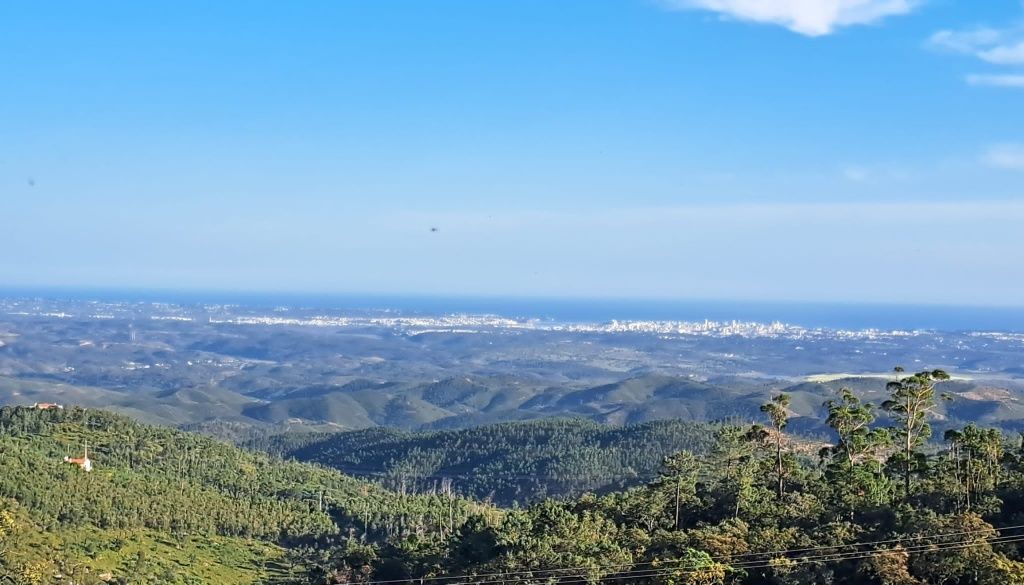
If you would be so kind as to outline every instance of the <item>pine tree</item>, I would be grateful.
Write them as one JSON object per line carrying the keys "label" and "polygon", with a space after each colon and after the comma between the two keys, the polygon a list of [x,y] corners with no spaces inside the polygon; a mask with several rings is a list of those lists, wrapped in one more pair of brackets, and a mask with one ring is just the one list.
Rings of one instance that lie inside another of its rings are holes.
{"label": "pine tree", "polygon": [[783,432],[788,423],[790,398],[787,394],[782,393],[776,396],[769,402],[759,407],[762,412],[766,413],[774,430],[774,436],[776,463],[777,495],[780,500],[784,497],[784,490],[785,468],[783,458],[783,443],[784,437]]}
{"label": "pine tree", "polygon": [[920,466],[917,460],[917,449],[931,436],[931,428],[928,419],[933,415],[936,404],[935,387],[938,382],[950,379],[949,375],[943,370],[924,371],[905,377],[898,376],[904,369],[896,367],[896,380],[887,383],[887,390],[892,397],[881,405],[887,411],[894,417],[898,424],[894,430],[896,435],[900,439],[901,449],[897,456],[896,462],[901,470],[904,484],[904,495],[909,496],[911,489],[911,479],[915,469]]}

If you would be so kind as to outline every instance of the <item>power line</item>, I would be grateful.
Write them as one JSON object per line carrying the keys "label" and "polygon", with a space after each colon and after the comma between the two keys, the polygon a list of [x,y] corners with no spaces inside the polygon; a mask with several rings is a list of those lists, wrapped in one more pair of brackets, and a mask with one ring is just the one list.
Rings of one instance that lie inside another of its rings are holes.
{"label": "power line", "polygon": [[[878,555],[896,553],[918,553],[956,549],[985,544],[996,544],[1020,541],[1024,540],[1024,534],[997,539],[974,541],[964,541],[952,543],[920,545],[899,549],[879,549],[868,551],[815,555],[785,559],[794,564],[816,563],[863,559]],[[644,569],[614,573],[598,578],[602,581],[609,579],[654,577],[676,574],[691,574],[703,572],[707,569],[687,569],[666,567],[658,569]],[[560,585],[591,582],[591,578],[584,575],[559,575],[539,576],[535,578],[560,578]],[[752,569],[773,567],[775,560],[762,560],[730,565],[730,569]],[[489,580],[457,581],[446,585],[479,585],[504,583],[506,579]],[[530,574],[521,578],[534,578]]]}
{"label": "power line", "polygon": [[[938,534],[907,536],[889,539],[834,545],[828,545],[771,551],[742,553],[734,555],[721,555],[711,560],[719,560],[767,556],[780,556],[795,553],[806,553],[815,551],[896,543],[934,538],[938,539],[972,534],[1024,529],[1023,524],[1001,527],[996,527]],[[537,574],[586,571],[624,567],[632,567],[657,564],[653,561],[638,563],[626,563],[530,570],[485,573],[481,574],[441,577],[425,577],[417,580],[421,582],[469,578],[478,579],[482,577],[507,577],[525,575],[532,577],[541,577]],[[405,583],[409,580],[384,580],[364,582],[364,585],[381,585]],[[469,583],[492,583],[495,581],[481,581],[475,580]],[[851,554],[859,551],[849,551],[845,553],[831,553],[834,554]],[[546,575],[550,577],[559,577],[559,575]],[[459,585],[458,581],[450,585]]]}
{"label": "power line", "polygon": [[[1000,544],[1024,541],[1024,534],[996,539],[950,543],[943,545],[926,545],[897,549],[881,549],[833,555],[824,555],[790,558],[790,565],[856,560],[891,554],[913,554],[963,549],[986,544]],[[706,569],[681,570],[683,569],[664,568],[666,569],[633,571],[612,574],[598,578],[598,582],[613,579],[627,578],[634,579],[674,575],[694,574],[706,571]],[[762,561],[743,565],[729,566],[730,569],[738,568],[742,570],[773,567],[773,561]],[[593,581],[589,577],[582,575],[567,575],[571,580],[560,580],[559,585],[584,584]],[[476,585],[504,583],[504,579],[496,581],[471,581],[451,583],[447,585]]]}
{"label": "power line", "polygon": [[[367,477],[368,476],[379,476],[389,478],[404,478],[412,480],[447,479],[479,479],[485,470],[475,474],[418,474],[414,472],[406,472],[394,470],[361,470],[353,468],[349,469],[339,467],[327,466],[347,475]],[[601,475],[585,476],[581,475],[575,476],[554,474],[550,475],[501,475],[499,479],[524,480],[528,479],[551,480],[567,480],[580,481],[589,480],[612,481],[644,479],[653,479],[658,476],[658,472],[647,472],[630,475]]]}

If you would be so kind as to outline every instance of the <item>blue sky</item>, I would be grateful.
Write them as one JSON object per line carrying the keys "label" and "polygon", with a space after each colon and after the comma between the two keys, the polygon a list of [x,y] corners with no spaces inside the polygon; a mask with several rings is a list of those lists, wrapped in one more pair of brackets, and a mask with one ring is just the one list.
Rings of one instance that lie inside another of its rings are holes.
{"label": "blue sky", "polygon": [[0,256],[0,285],[117,287],[428,294],[913,302],[1021,305],[1024,279],[1024,4],[989,0],[345,0],[313,2],[38,2],[0,3],[0,224],[8,250]]}

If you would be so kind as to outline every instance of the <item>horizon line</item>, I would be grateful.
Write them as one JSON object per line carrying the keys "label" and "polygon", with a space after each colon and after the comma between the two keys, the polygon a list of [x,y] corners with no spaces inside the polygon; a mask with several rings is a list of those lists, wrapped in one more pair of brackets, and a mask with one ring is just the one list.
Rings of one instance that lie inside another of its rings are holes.
{"label": "horizon line", "polygon": [[[30,297],[57,300],[51,294],[99,295],[88,300],[102,301],[104,296],[138,296],[149,297],[162,295],[264,297],[271,301],[275,296],[292,302],[297,297],[317,298],[321,300],[339,299],[426,300],[463,301],[623,303],[650,304],[687,304],[732,305],[736,304],[794,306],[803,305],[808,306],[887,307],[891,308],[906,307],[939,309],[943,308],[1003,311],[1024,310],[1024,304],[978,304],[967,302],[885,300],[813,299],[777,299],[682,297],[533,295],[506,295],[491,293],[351,291],[328,291],[285,289],[236,289],[191,287],[60,285],[0,285],[0,298]],[[153,299],[135,299],[150,302],[160,302]],[[170,298],[165,302],[175,302]]]}

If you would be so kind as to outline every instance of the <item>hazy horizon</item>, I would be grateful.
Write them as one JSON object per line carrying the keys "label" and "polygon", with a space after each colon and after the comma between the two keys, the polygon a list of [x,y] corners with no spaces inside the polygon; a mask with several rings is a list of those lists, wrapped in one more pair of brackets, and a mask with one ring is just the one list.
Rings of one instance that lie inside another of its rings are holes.
{"label": "hazy horizon", "polygon": [[61,303],[97,302],[101,303],[158,304],[187,307],[197,307],[221,305],[269,311],[281,309],[327,315],[385,311],[405,315],[493,315],[502,317],[571,323],[607,323],[613,321],[740,321],[766,324],[776,322],[812,328],[863,330],[870,329],[893,330],[982,331],[1024,332],[1024,306],[906,304],[850,302],[776,301],[729,299],[582,298],[332,293],[269,291],[244,291],[34,288],[0,287],[0,301],[17,299]]}
{"label": "hazy horizon", "polygon": [[80,300],[136,299],[146,302],[151,300],[183,298],[200,300],[204,298],[277,299],[290,302],[304,299],[326,301],[352,299],[412,300],[479,301],[567,302],[654,303],[748,304],[781,305],[913,307],[1012,310],[1024,310],[1024,302],[1003,304],[993,303],[969,303],[860,300],[847,298],[824,300],[801,298],[762,299],[751,297],[635,296],[512,294],[470,294],[455,292],[400,292],[382,291],[252,288],[154,287],[134,286],[94,286],[51,284],[0,284],[0,298],[27,298],[60,299],[61,295]]}

